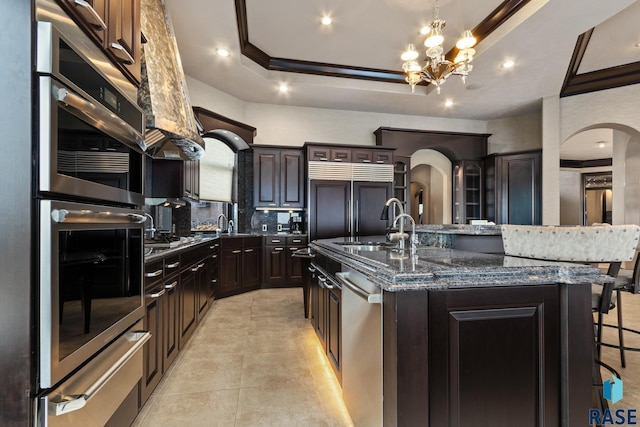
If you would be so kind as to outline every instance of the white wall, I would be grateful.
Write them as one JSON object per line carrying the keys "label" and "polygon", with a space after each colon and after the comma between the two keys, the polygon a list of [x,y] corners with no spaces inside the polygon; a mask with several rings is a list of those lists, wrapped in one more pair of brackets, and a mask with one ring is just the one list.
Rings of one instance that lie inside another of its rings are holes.
{"label": "white wall", "polygon": [[202,107],[227,117],[257,128],[257,135],[253,143],[274,145],[301,146],[306,142],[323,142],[339,144],[368,145],[375,145],[375,137],[373,133],[378,127],[385,127],[478,133],[487,133],[487,125],[485,121],[454,119],[364,112],[287,106],[269,104],[247,103],[187,75],[186,78],[192,105]]}
{"label": "white wall", "polygon": [[542,121],[541,112],[536,113],[493,120],[487,122],[487,133],[491,134],[488,140],[488,154],[497,153],[503,153],[527,150],[538,149],[542,148]]}

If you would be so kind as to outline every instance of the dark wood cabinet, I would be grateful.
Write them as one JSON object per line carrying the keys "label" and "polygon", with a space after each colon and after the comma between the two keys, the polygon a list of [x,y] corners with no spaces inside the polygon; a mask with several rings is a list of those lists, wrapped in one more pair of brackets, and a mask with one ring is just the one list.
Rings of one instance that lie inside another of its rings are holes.
{"label": "dark wood cabinet", "polygon": [[185,191],[184,187],[185,179],[184,181],[185,174],[184,167],[187,162],[173,160],[159,159],[154,159],[145,155],[145,198],[180,198],[184,196]]}
{"label": "dark wood cabinet", "polygon": [[180,313],[180,349],[184,347],[195,330],[197,322],[198,304],[198,285],[194,271],[198,266],[192,265],[181,272],[180,277],[179,305]]}
{"label": "dark wood cabinet", "polygon": [[301,258],[291,257],[296,250],[306,247],[307,240],[306,236],[266,236],[263,252],[263,270],[264,274],[263,281],[266,285],[273,286],[299,286],[302,282],[302,272],[303,264]]}
{"label": "dark wood cabinet", "polygon": [[225,237],[220,239],[220,260],[218,288],[221,297],[227,296],[253,289],[257,289],[261,283],[262,275],[262,237]]}
{"label": "dark wood cabinet", "polygon": [[209,245],[208,270],[209,275],[208,279],[209,287],[209,295],[210,305],[214,301],[218,294],[218,290],[219,266],[219,242],[216,242]]}
{"label": "dark wood cabinet", "polygon": [[481,163],[477,161],[459,161],[453,167],[453,194],[452,219],[454,224],[467,224],[471,220],[484,219],[483,188],[483,180]]}
{"label": "dark wood cabinet", "polygon": [[165,287],[163,314],[163,370],[166,371],[176,358],[179,350],[180,332],[180,317],[179,283],[180,277],[177,273],[165,280]]}
{"label": "dark wood cabinet", "polygon": [[541,150],[506,154],[492,155],[484,159],[485,179],[485,206],[487,219],[502,224],[540,225],[542,220],[541,162]]}
{"label": "dark wood cabinet", "polygon": [[331,146],[310,146],[308,149],[308,161],[326,161],[350,163],[352,160],[352,149],[348,148]]}
{"label": "dark wood cabinet", "polygon": [[105,43],[107,27],[106,21],[107,13],[107,0],[86,0],[83,2],[77,2],[74,0],[57,0],[60,5],[98,46],[103,47]]}
{"label": "dark wood cabinet", "polygon": [[329,238],[341,236],[349,236],[351,232],[350,216],[351,186],[351,181],[312,180],[310,186],[309,227],[309,240]]}
{"label": "dark wood cabinet", "polygon": [[392,195],[392,187],[391,183],[385,182],[353,182],[353,202],[354,234],[359,236],[378,235],[385,234],[387,225],[385,221],[380,220],[380,214],[385,203]]}
{"label": "dark wood cabinet", "polygon": [[326,350],[326,340],[327,334],[326,330],[327,326],[327,292],[325,287],[320,285],[319,279],[320,277],[319,273],[316,269],[312,277],[311,296],[311,320],[314,330],[320,341],[323,350]]}
{"label": "dark wood cabinet", "polygon": [[140,12],[141,0],[108,0],[108,27],[106,44],[106,48],[109,55],[121,69],[128,78],[137,83],[140,83],[141,35]]}
{"label": "dark wood cabinet", "polygon": [[357,148],[352,149],[351,160],[354,163],[361,163],[384,164],[393,164],[393,152],[390,150],[373,149]]}
{"label": "dark wood cabinet", "polygon": [[254,203],[256,207],[271,208],[301,208],[305,206],[304,193],[305,184],[304,169],[304,155],[303,150],[271,148],[254,148]]}
{"label": "dark wood cabinet", "polygon": [[204,259],[196,265],[196,271],[195,271],[197,287],[197,293],[198,321],[202,319],[209,307],[210,284],[209,281],[209,263],[207,259]]}
{"label": "dark wood cabinet", "polygon": [[149,287],[145,289],[145,314],[143,320],[143,328],[151,333],[151,337],[144,346],[143,353],[143,374],[141,382],[140,397],[142,402],[146,401],[161,379],[163,372],[163,319],[164,297],[165,292],[162,280],[162,275],[160,275],[159,280],[155,282]]}
{"label": "dark wood cabinet", "polygon": [[86,0],[80,3],[73,0],[57,0],[60,5],[80,27],[104,52],[107,56],[133,84],[139,85],[141,78],[141,31],[140,12],[141,0]]}

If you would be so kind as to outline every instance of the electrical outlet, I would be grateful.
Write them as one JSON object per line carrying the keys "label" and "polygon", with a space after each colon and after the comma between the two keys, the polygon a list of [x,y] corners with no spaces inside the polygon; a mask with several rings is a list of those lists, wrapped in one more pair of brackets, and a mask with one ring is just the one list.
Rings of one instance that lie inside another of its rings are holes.
{"label": "electrical outlet", "polygon": [[265,231],[266,233],[267,229],[267,224],[262,224],[262,231]]}
{"label": "electrical outlet", "polygon": [[277,224],[277,231],[280,232],[284,229],[283,228],[282,224]]}

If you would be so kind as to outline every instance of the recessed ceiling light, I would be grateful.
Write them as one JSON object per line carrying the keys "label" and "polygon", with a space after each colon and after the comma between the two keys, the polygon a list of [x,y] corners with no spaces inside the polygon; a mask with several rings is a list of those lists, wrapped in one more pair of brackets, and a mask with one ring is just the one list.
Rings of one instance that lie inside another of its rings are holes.
{"label": "recessed ceiling light", "polygon": [[447,99],[445,102],[445,107],[449,107],[453,106],[454,103],[453,102],[451,99]]}
{"label": "recessed ceiling light", "polygon": [[279,90],[281,93],[285,93],[288,92],[289,89],[287,85],[283,83],[284,84],[280,84],[279,89]]}
{"label": "recessed ceiling light", "polygon": [[508,69],[513,67],[515,64],[516,63],[512,60],[506,60],[501,64],[502,68]]}
{"label": "recessed ceiling light", "polygon": [[227,57],[231,54],[230,53],[227,49],[222,48],[218,48],[217,50],[216,48],[216,54],[219,56],[223,57]]}
{"label": "recessed ceiling light", "polygon": [[322,17],[321,21],[322,25],[329,26],[327,25],[331,25],[332,21],[332,19],[330,16],[326,15]]}
{"label": "recessed ceiling light", "polygon": [[429,33],[431,31],[431,27],[430,25],[426,25],[422,27],[419,32],[420,32],[421,35],[425,35]]}
{"label": "recessed ceiling light", "polygon": [[600,141],[596,142],[596,143],[599,149],[600,148],[605,148],[607,144],[607,141]]}
{"label": "recessed ceiling light", "polygon": [[634,47],[639,48],[640,48],[640,42],[638,42],[634,44]]}

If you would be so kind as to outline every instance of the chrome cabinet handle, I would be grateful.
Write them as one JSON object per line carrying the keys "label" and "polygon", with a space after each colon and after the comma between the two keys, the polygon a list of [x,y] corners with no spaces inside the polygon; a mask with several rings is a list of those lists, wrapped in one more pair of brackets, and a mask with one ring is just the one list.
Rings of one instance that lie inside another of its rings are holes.
{"label": "chrome cabinet handle", "polygon": [[110,46],[116,57],[122,62],[128,65],[132,65],[135,64],[135,60],[129,53],[121,44],[113,42]]}
{"label": "chrome cabinet handle", "polygon": [[273,249],[276,251],[282,251],[285,249],[282,247],[277,247]]}
{"label": "chrome cabinet handle", "polygon": [[101,30],[106,30],[107,27],[104,21],[90,4],[83,0],[74,0],[74,4],[80,8],[81,13],[86,20],[96,27]]}
{"label": "chrome cabinet handle", "polygon": [[212,255],[211,258],[213,259],[217,259],[218,255]]}
{"label": "chrome cabinet handle", "polygon": [[179,266],[180,262],[179,261],[171,264],[168,264],[166,267],[170,269],[171,269],[175,268]]}
{"label": "chrome cabinet handle", "polygon": [[233,250],[232,252],[233,254],[237,254],[242,252],[242,250]]}
{"label": "chrome cabinet handle", "polygon": [[212,278],[211,283],[217,283],[217,279],[213,279]]}
{"label": "chrome cabinet handle", "polygon": [[147,297],[150,298],[158,298],[165,294],[166,290],[164,289],[162,289],[162,290],[156,293],[148,294]]}
{"label": "chrome cabinet handle", "polygon": [[212,250],[216,249],[219,245],[220,244],[216,244],[208,247],[210,248],[208,249]]}
{"label": "chrome cabinet handle", "polygon": [[156,271],[148,273],[145,273],[145,277],[152,278],[152,277],[156,277],[164,273],[162,269]]}
{"label": "chrome cabinet handle", "polygon": [[249,253],[254,251],[254,249],[245,249],[245,253]]}
{"label": "chrome cabinet handle", "polygon": [[300,239],[294,239],[293,238],[292,243],[301,243],[302,240]]}
{"label": "chrome cabinet handle", "polygon": [[177,280],[171,283],[172,284],[165,285],[165,289],[169,290],[173,289],[178,285],[178,281]]}
{"label": "chrome cabinet handle", "polygon": [[200,263],[202,264],[199,264],[195,267],[191,269],[192,272],[196,272],[200,270],[203,266],[204,268],[205,263]]}
{"label": "chrome cabinet handle", "polygon": [[282,241],[278,239],[272,239],[271,241],[272,245],[274,243],[279,243]]}
{"label": "chrome cabinet handle", "polygon": [[63,415],[83,408],[90,399],[131,359],[151,337],[151,332],[134,332],[127,334],[131,341],[136,341],[134,345],[94,383],[87,388],[85,392],[75,395],[63,395],[57,396],[49,401],[48,406],[48,413],[55,416]]}
{"label": "chrome cabinet handle", "polygon": [[309,266],[308,268],[308,272],[309,271],[312,273],[314,273],[316,270],[317,269],[312,266]]}

